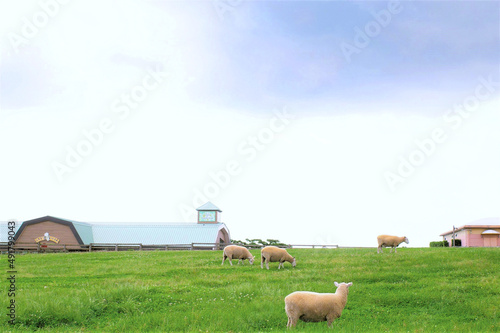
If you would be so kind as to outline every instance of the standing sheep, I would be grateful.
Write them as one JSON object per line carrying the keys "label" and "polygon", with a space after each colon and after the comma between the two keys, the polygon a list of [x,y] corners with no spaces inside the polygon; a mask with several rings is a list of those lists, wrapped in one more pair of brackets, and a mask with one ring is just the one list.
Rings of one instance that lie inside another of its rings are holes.
{"label": "standing sheep", "polygon": [[232,263],[232,259],[238,259],[238,263],[240,264],[243,260],[248,259],[251,265],[254,261],[254,256],[250,253],[248,249],[244,247],[235,245],[230,245],[226,247],[225,246],[223,253],[223,260],[221,265],[223,265],[226,259],[228,258],[231,265],[233,265]]}
{"label": "standing sheep", "polygon": [[285,309],[288,319],[287,328],[295,327],[299,319],[305,322],[316,322],[327,321],[328,327],[331,327],[333,321],[341,316],[343,310],[346,304],[349,288],[354,283],[341,283],[333,282],[337,289],[335,293],[319,293],[303,291],[297,291],[292,293],[285,297]]}
{"label": "standing sheep", "polygon": [[394,249],[396,254],[396,247],[403,242],[409,244],[409,242],[408,238],[404,236],[402,237],[393,236],[385,235],[381,235],[377,237],[378,242],[378,246],[377,253],[381,253],[382,251],[382,247],[391,247],[391,253],[390,251],[391,254],[393,249]]}
{"label": "standing sheep", "polygon": [[282,267],[284,268],[284,262],[287,261],[291,263],[294,268],[296,266],[296,262],[295,258],[290,255],[285,249],[279,248],[275,246],[265,246],[261,251],[261,269],[265,260],[267,270],[269,270],[269,262],[279,262],[278,270]]}

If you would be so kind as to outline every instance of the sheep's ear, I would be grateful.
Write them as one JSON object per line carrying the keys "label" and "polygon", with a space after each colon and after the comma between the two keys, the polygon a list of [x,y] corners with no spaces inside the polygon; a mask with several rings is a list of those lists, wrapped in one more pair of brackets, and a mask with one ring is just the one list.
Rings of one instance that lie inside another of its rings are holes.
{"label": "sheep's ear", "polygon": [[353,284],[354,283],[350,282],[346,285],[349,287],[353,285]]}
{"label": "sheep's ear", "polygon": [[334,282],[334,285],[337,287],[339,287],[339,283],[338,282]]}

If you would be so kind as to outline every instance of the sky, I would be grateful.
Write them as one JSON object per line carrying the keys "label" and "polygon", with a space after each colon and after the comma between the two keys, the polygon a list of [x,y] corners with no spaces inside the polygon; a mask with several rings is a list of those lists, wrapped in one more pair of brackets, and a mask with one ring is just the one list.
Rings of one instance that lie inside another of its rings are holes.
{"label": "sky", "polygon": [[500,3],[495,1],[256,1],[234,0],[196,1],[124,1],[43,0],[0,3],[0,221],[24,221],[48,215],[84,222],[196,222],[196,208],[209,201],[219,207],[233,239],[276,239],[289,244],[334,244],[342,246],[375,246],[378,234],[408,236],[410,247],[425,247],[451,228],[486,218],[500,218]]}

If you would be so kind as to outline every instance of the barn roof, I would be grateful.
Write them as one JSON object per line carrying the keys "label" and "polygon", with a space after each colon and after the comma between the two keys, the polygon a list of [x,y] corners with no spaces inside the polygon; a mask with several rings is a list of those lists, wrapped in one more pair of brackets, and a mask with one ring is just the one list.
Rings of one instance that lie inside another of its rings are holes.
{"label": "barn roof", "polygon": [[87,244],[94,243],[93,231],[93,227],[92,225],[88,223],[72,221],[72,222],[74,226],[81,238],[84,244]]}
{"label": "barn roof", "polygon": [[180,244],[203,243],[215,243],[219,230],[226,227],[224,223],[196,224],[198,223],[170,223],[166,224],[93,224],[94,243],[141,243],[146,245],[163,244]]}

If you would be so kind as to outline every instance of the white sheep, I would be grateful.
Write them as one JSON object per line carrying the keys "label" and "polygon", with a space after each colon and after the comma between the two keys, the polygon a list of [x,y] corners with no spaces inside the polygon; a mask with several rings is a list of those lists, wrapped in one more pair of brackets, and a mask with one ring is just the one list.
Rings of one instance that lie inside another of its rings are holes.
{"label": "white sheep", "polygon": [[225,246],[223,253],[223,257],[222,266],[227,258],[228,258],[231,265],[232,265],[232,259],[238,259],[238,263],[240,264],[243,260],[248,259],[251,265],[254,261],[255,257],[251,254],[247,248],[240,246],[234,245],[230,245],[226,247]]}
{"label": "white sheep", "polygon": [[343,310],[347,302],[347,298],[349,290],[348,288],[353,284],[352,282],[346,283],[341,283],[333,282],[337,289],[335,293],[320,293],[304,291],[297,291],[292,293],[285,297],[285,310],[288,317],[287,328],[294,328],[299,319],[305,322],[318,322],[327,321],[328,327],[331,327],[333,321],[341,316]]}
{"label": "white sheep", "polygon": [[274,246],[265,246],[261,251],[261,269],[265,260],[267,270],[269,270],[269,262],[279,262],[278,270],[282,267],[284,268],[284,262],[287,261],[291,263],[294,268],[296,266],[296,262],[295,258],[290,255],[285,249]]}
{"label": "white sheep", "polygon": [[396,254],[396,247],[403,242],[409,244],[409,242],[408,238],[404,236],[402,237],[393,236],[385,235],[381,235],[377,237],[378,242],[378,246],[377,253],[381,253],[382,251],[382,247],[391,247],[391,254],[393,249],[394,249]]}

